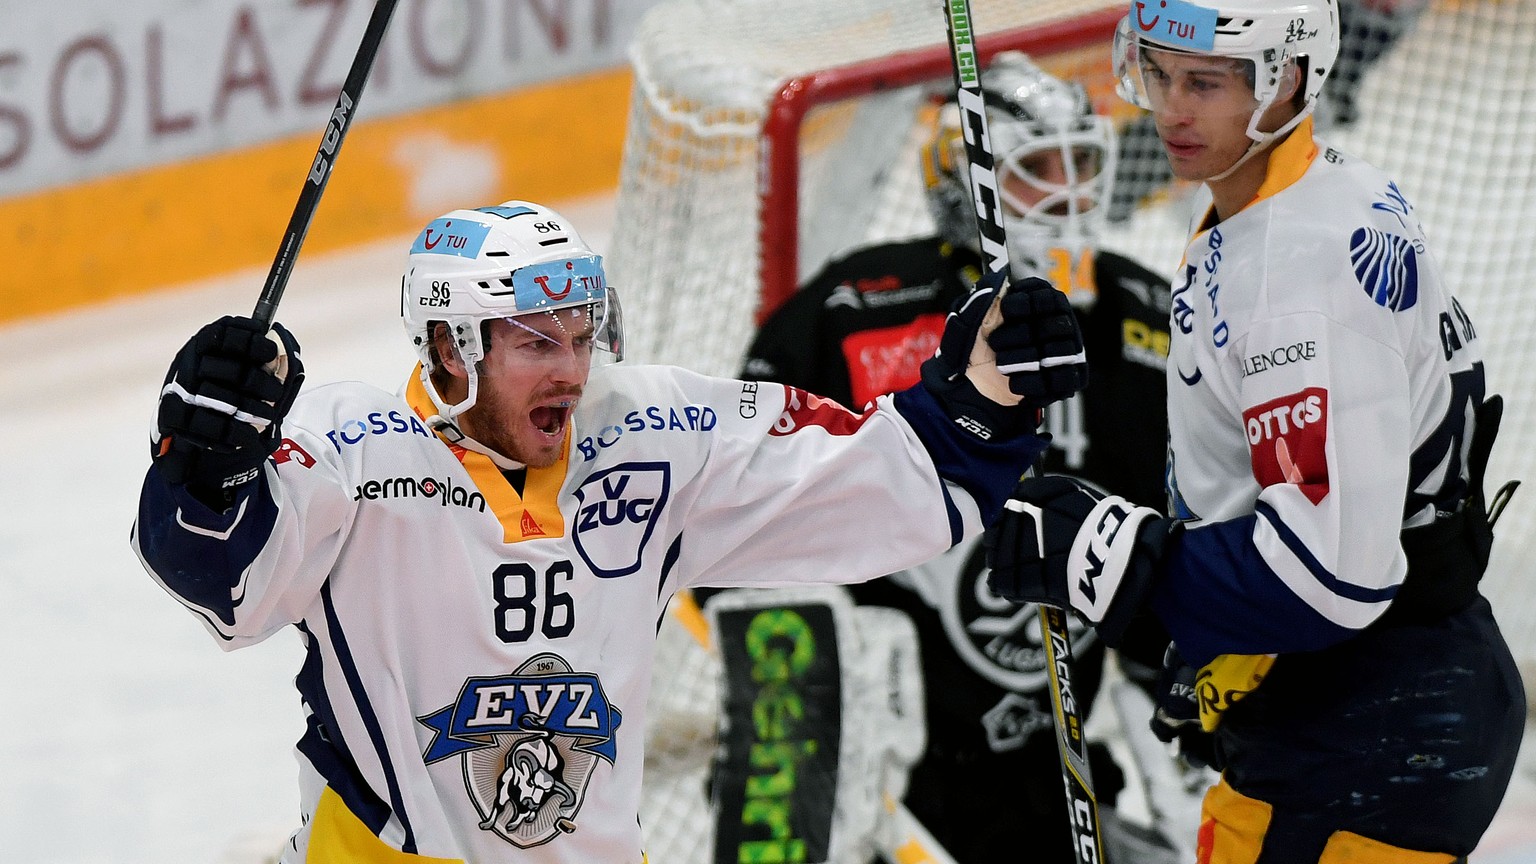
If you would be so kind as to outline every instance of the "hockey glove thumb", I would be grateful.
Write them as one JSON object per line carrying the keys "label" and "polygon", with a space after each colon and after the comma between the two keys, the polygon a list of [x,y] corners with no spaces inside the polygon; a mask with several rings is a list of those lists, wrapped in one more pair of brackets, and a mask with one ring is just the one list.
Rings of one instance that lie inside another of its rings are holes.
{"label": "hockey glove thumb", "polygon": [[1020,480],[998,519],[989,527],[985,536],[990,570],[988,584],[994,594],[1017,603],[1034,602],[1074,609],[1094,625],[1107,644],[1114,648],[1153,585],[1166,544],[1178,525],[1146,507],[1137,506],[1118,496],[1106,496],[1066,476],[1045,476]]}
{"label": "hockey glove thumb", "polygon": [[1165,743],[1178,742],[1179,752],[1187,762],[1202,767],[1215,766],[1214,736],[1202,728],[1196,687],[1198,670],[1186,664],[1174,645],[1170,644],[1166,651],[1154,696],[1156,700],[1156,707],[1149,725],[1155,736]]}
{"label": "hockey glove thumb", "polygon": [[298,394],[304,375],[297,341],[282,325],[273,323],[270,333],[249,317],[226,316],[200,329],[179,351],[168,370],[160,396],[151,453],[156,466],[171,484],[184,484],[195,497],[215,510],[225,510],[234,502],[242,486],[258,477],[261,465],[281,444],[280,424]]}

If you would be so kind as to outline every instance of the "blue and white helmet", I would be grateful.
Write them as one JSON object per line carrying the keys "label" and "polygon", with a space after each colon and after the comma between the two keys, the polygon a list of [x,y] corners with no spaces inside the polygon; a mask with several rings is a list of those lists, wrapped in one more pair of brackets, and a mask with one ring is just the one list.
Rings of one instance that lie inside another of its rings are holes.
{"label": "blue and white helmet", "polygon": [[[1143,52],[1149,48],[1181,53],[1232,58],[1244,62],[1254,92],[1248,135],[1261,144],[1295,126],[1314,110],[1340,50],[1340,20],[1337,0],[1157,0],[1131,0],[1129,14],[1120,22],[1115,36],[1112,60],[1120,97],[1149,111],[1157,108],[1142,75]],[[1299,71],[1298,58],[1306,58],[1305,79],[1297,82],[1304,101],[1297,117],[1280,130],[1268,133],[1258,130],[1260,117],[1286,88],[1285,77]]]}
{"label": "blue and white helmet", "polygon": [[[584,307],[593,318],[593,346],[619,359],[622,349],[621,317],[616,295],[606,282],[602,259],[584,241],[564,217],[545,206],[516,200],[489,207],[455,210],[431,221],[412,243],[401,293],[401,318],[422,364],[424,384],[445,419],[449,420],[474,404],[478,382],[474,366],[485,356],[484,321]],[[431,330],[434,322],[445,322],[469,374],[468,398],[455,405],[446,405],[428,378],[435,361]]]}

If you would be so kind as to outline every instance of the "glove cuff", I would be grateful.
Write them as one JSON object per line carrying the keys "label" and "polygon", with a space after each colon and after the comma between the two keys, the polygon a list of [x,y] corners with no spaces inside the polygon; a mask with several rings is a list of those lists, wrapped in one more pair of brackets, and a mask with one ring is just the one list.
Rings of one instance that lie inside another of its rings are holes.
{"label": "glove cuff", "polygon": [[1152,508],[1138,507],[1129,518],[1138,518],[1129,564],[1124,569],[1120,583],[1096,628],[1106,645],[1116,649],[1120,648],[1131,623],[1144,607],[1152,591],[1165,570],[1164,563],[1169,545],[1182,530],[1182,522],[1158,516]]}
{"label": "glove cuff", "polygon": [[985,396],[964,373],[950,377],[948,365],[936,357],[923,362],[921,369],[922,384],[929,390],[951,420],[983,441],[1007,440],[1034,433],[1040,421],[1041,414],[1038,408],[1020,404],[1003,405]]}

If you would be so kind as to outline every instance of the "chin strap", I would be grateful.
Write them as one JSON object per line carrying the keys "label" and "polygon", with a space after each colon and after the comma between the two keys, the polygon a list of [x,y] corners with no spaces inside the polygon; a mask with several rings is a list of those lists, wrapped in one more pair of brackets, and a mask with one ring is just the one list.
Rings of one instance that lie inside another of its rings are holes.
{"label": "chin strap", "polygon": [[506,471],[523,469],[527,467],[525,463],[515,461],[504,456],[472,438],[465,435],[459,430],[460,438],[454,443],[464,448],[488,457],[500,470]]}
{"label": "chin strap", "polygon": [[420,364],[420,380],[427,394],[439,412],[426,419],[429,427],[442,434],[450,443],[459,444],[464,441],[469,440],[459,428],[456,422],[457,417],[476,403],[478,391],[478,377],[472,364],[465,364],[468,375],[468,390],[465,400],[453,405],[447,404],[437,390],[433,382],[426,361]]}
{"label": "chin strap", "polygon": [[526,468],[525,464],[508,458],[465,434],[456,422],[456,418],[475,404],[478,379],[471,367],[469,378],[469,393],[464,401],[451,406],[445,404],[430,379],[429,373],[423,363],[421,375],[421,380],[428,395],[440,412],[425,419],[427,425],[450,443],[488,457],[501,470],[518,470]]}
{"label": "chin strap", "polygon": [[1273,132],[1256,132],[1254,125],[1268,106],[1262,106],[1256,111],[1248,133],[1253,142],[1245,153],[1233,165],[1216,175],[1206,179],[1205,183],[1221,182],[1243,165],[1253,156],[1265,148],[1278,138],[1292,130],[1313,113],[1315,102],[1307,105],[1303,110],[1277,130]]}

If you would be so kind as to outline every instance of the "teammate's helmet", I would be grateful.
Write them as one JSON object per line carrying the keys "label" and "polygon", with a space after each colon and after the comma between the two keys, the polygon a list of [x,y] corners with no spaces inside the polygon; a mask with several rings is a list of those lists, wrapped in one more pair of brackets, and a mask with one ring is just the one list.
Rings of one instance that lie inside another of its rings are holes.
{"label": "teammate's helmet", "polygon": [[[1092,302],[1092,282],[1054,276],[1051,271],[1075,271],[1085,256],[1091,256],[1110,196],[1116,157],[1116,137],[1109,118],[1096,114],[1084,87],[1052,77],[1019,51],[999,52],[981,77],[1004,217],[1011,264],[1016,276],[1045,275],[1076,303]],[[941,108],[934,136],[920,154],[929,207],[945,240],[975,249],[979,244],[959,111],[952,100]],[[1041,176],[1047,162],[1060,177]]]}
{"label": "teammate's helmet", "polygon": [[[477,386],[476,363],[485,357],[484,321],[569,310],[591,316],[593,346],[619,359],[622,345],[621,321],[616,293],[606,283],[601,256],[595,254],[562,216],[547,207],[522,201],[509,201],[497,206],[451,212],[430,222],[411,245],[408,268],[402,280],[401,314],[406,330],[423,364],[423,379],[443,418],[449,419],[473,405]],[[447,324],[456,348],[469,371],[469,396],[456,406],[445,405],[428,377],[436,363],[431,330],[435,321]]]}
{"label": "teammate's helmet", "polygon": [[[1132,0],[1129,14],[1118,25],[1113,52],[1114,72],[1118,80],[1117,91],[1123,99],[1150,110],[1157,110],[1157,86],[1149,86],[1144,74],[1145,48],[1242,60],[1253,89],[1253,103],[1242,110],[1252,110],[1247,134],[1260,143],[1291,128],[1314,109],[1339,52],[1340,26],[1337,0],[1288,0],[1284,4],[1268,0],[1167,0],[1154,6],[1147,0]],[[1305,80],[1299,82],[1304,102],[1297,118],[1275,133],[1258,132],[1259,118],[1287,87],[1287,77],[1302,71],[1296,60],[1305,57]]]}

